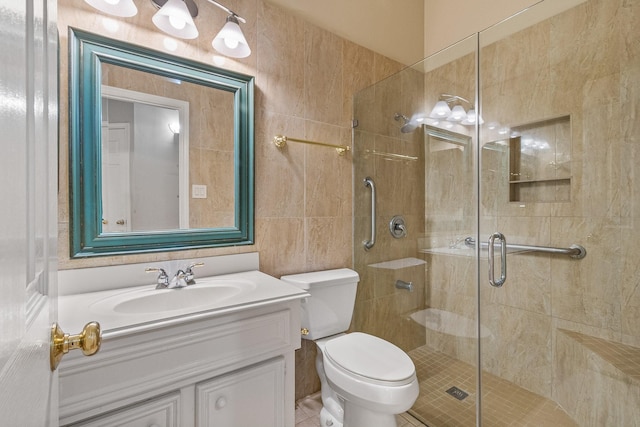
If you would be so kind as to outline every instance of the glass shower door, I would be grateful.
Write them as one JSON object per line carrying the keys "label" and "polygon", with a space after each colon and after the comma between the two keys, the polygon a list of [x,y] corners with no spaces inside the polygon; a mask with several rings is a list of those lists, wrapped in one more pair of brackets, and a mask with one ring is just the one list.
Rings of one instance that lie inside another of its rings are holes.
{"label": "glass shower door", "polygon": [[[479,298],[481,327],[490,332],[480,340],[481,370],[480,423],[485,426],[611,426],[636,425],[640,413],[640,388],[637,364],[640,354],[637,266],[637,216],[637,116],[640,75],[637,25],[640,14],[640,1],[589,0],[565,11],[546,14],[553,2],[544,2],[479,34],[479,90],[481,103],[480,152],[479,245],[483,245],[480,256]],[[496,236],[492,261],[487,250],[489,237],[498,232],[506,239],[506,264],[501,257],[502,239]],[[491,286],[490,275],[498,285],[502,274],[507,274],[503,286]],[[571,251],[577,245],[586,248],[586,255]]]}
{"label": "glass shower door", "polygon": [[[360,276],[353,329],[379,336],[395,344],[407,352],[415,364],[421,392],[410,413],[429,427],[476,426],[478,353],[477,342],[477,272],[476,251],[465,243],[465,237],[477,236],[477,181],[475,125],[453,115],[459,110],[472,111],[475,103],[477,38],[473,36],[358,93],[354,99],[354,116],[358,124],[354,131],[354,265]],[[407,234],[394,233],[393,220],[402,217]],[[440,114],[444,103],[446,114]],[[374,207],[372,184],[375,189]]]}
{"label": "glass shower door", "polygon": [[557,66],[551,60],[552,19],[531,25],[533,11],[529,10],[479,34],[479,88],[481,101],[479,231],[480,262],[479,297],[481,326],[490,332],[480,341],[481,425],[525,426],[532,425],[575,426],[575,422],[554,399],[554,364],[557,323],[553,315],[554,305],[553,284],[555,263],[578,264],[582,262],[566,256],[528,250],[520,246],[571,246],[579,236],[561,238],[556,229],[557,216],[569,213],[575,184],[572,168],[572,141],[576,136],[577,117],[558,95]]}

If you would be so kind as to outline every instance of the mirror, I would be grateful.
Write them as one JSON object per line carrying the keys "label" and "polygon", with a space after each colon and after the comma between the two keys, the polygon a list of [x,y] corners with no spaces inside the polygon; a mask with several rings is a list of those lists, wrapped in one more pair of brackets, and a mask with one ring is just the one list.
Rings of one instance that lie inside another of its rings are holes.
{"label": "mirror", "polygon": [[70,197],[71,237],[71,257],[81,257],[247,244],[253,244],[253,77],[236,73],[70,28]]}

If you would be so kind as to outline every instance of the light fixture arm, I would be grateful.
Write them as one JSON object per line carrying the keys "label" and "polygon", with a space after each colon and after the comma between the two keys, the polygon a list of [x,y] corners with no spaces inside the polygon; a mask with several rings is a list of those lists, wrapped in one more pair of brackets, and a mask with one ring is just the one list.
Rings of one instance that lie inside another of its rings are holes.
{"label": "light fixture arm", "polygon": [[214,0],[206,0],[210,3],[220,8],[232,16],[239,21],[246,24],[246,20],[242,17],[237,14],[236,13],[225,6],[219,3]]}
{"label": "light fixture arm", "polygon": [[456,95],[444,94],[444,93],[440,95],[440,100],[444,100],[447,104],[458,103],[461,101],[464,102],[470,106],[472,106],[471,102],[464,98]]}

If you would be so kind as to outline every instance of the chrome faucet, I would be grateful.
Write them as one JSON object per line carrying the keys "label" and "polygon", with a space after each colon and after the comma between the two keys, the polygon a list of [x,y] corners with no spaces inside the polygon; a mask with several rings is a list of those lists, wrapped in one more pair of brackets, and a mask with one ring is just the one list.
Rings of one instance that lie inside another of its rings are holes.
{"label": "chrome faucet", "polygon": [[177,288],[182,288],[188,286],[187,279],[186,281],[187,274],[181,269],[179,269],[175,274],[171,280],[168,285],[168,288],[172,289]]}
{"label": "chrome faucet", "polygon": [[203,262],[196,262],[190,264],[185,270],[179,269],[170,280],[164,268],[147,267],[144,272],[158,272],[156,289],[171,289],[182,288],[196,283],[193,268],[205,266]]}
{"label": "chrome faucet", "polygon": [[196,283],[194,274],[192,269],[197,267],[201,267],[204,266],[204,262],[198,262],[196,263],[191,263],[186,269],[184,273],[185,273],[185,280],[187,285],[192,285]]}
{"label": "chrome faucet", "polygon": [[156,289],[165,289],[169,287],[169,278],[166,272],[163,268],[157,268],[147,267],[145,270],[146,273],[153,272],[157,272],[159,273],[156,281],[157,285],[156,284]]}

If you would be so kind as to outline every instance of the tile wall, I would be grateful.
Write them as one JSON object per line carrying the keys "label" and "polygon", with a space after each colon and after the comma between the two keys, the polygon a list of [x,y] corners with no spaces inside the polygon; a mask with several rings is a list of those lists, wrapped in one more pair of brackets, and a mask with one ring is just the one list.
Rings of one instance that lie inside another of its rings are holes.
{"label": "tile wall", "polygon": [[[559,247],[581,244],[587,248],[587,257],[580,261],[561,256],[526,254],[509,255],[508,281],[502,289],[488,287],[486,263],[481,261],[480,301],[482,324],[491,333],[482,340],[483,370],[559,403],[579,425],[632,425],[639,416],[640,384],[635,376],[626,374],[640,357],[640,291],[637,266],[639,202],[638,161],[638,113],[640,109],[640,38],[636,37],[640,19],[640,2],[636,0],[592,0],[493,43],[492,29],[480,34],[480,89],[483,119],[513,126],[571,115],[571,148],[559,147],[556,158],[570,173],[570,197],[559,197],[557,202],[509,202],[509,156],[507,150],[490,149],[488,133],[481,133],[480,231],[483,236],[499,229],[511,242]],[[427,258],[426,305],[473,317],[477,308],[474,266],[460,257],[431,255]],[[452,89],[464,96],[466,82],[474,83],[474,70],[465,65],[466,57],[427,73],[427,97]],[[475,341],[441,336],[427,337],[433,347],[460,360],[475,364]],[[433,244],[443,229],[452,232],[452,240],[461,229],[450,220],[462,205],[453,205],[449,218],[438,218],[431,224],[439,206],[426,200],[426,234]],[[440,178],[432,173],[431,186],[446,190],[450,200],[457,199],[445,172]],[[606,356],[610,352],[617,352],[624,346],[624,355]],[[595,353],[587,344],[602,347]]]}
{"label": "tile wall", "polygon": [[[242,27],[253,52],[250,57],[240,60],[227,59],[222,67],[255,76],[255,150],[256,154],[255,175],[255,245],[186,251],[69,260],[68,133],[68,94],[67,27],[74,27],[162,51],[165,36],[152,25],[151,18],[155,10],[150,1],[139,3],[137,17],[118,19],[120,29],[112,34],[102,26],[103,17],[84,2],[60,0],[58,9],[60,40],[60,141],[59,256],[61,269],[199,257],[253,251],[260,251],[260,270],[277,277],[291,273],[352,266],[352,159],[350,155],[339,157],[334,150],[291,143],[281,151],[270,142],[275,134],[351,146],[352,95],[357,91],[401,69],[402,65],[317,27],[267,2],[256,0],[231,1],[226,5],[248,19]],[[195,20],[201,35],[193,41],[177,40],[178,47],[174,54],[209,64],[214,60],[210,43],[227,16],[219,9],[201,2],[199,17]],[[302,350],[297,352],[297,396],[302,397],[320,389],[314,367],[315,347],[304,342]]]}

